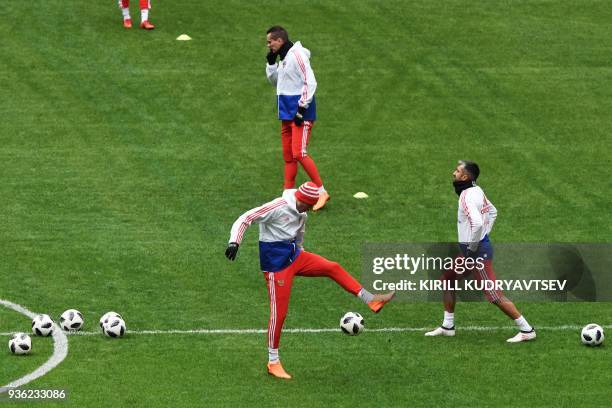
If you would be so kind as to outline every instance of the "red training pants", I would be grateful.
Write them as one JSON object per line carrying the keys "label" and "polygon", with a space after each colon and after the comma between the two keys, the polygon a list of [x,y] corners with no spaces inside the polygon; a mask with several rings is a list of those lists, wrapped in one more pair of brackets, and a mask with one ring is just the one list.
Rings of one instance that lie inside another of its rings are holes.
{"label": "red training pants", "polygon": [[298,126],[292,121],[283,120],[281,126],[281,137],[283,157],[285,164],[284,189],[295,188],[295,181],[298,169],[298,162],[301,164],[313,183],[314,183],[320,188],[323,184],[317,168],[312,158],[307,153],[307,148],[314,122],[305,120],[302,126]]}
{"label": "red training pants", "polygon": [[282,328],[288,309],[289,302],[293,278],[294,276],[319,277],[328,277],[332,279],[347,291],[355,295],[359,293],[363,286],[351,275],[337,263],[330,261],[323,257],[306,251],[302,251],[290,266],[278,272],[264,272],[264,276],[266,280],[270,302],[270,316],[268,328],[268,343],[270,348],[278,348]]}
{"label": "red training pants", "polygon": [[[452,281],[461,279],[471,273],[473,273],[475,280],[482,281],[488,280],[493,281],[497,280],[493,268],[491,259],[484,260],[484,268],[479,268],[477,267],[470,271],[467,271],[463,274],[457,274],[453,269],[446,270],[444,274],[441,276],[440,280]],[[492,303],[498,303],[507,300],[501,290],[484,290],[484,293],[488,301]]]}
{"label": "red training pants", "polygon": [[[140,8],[142,10],[151,8],[150,4],[150,0],[139,0]],[[129,0],[119,0],[119,4],[121,8],[129,8]]]}

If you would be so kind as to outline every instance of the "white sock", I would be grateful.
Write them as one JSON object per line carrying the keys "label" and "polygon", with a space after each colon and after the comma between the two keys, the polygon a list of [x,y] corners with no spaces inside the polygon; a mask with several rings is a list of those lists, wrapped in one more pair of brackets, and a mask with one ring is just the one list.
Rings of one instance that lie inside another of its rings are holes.
{"label": "white sock", "polygon": [[141,22],[148,21],[148,17],[149,11],[148,9],[142,9],[141,12]]}
{"label": "white sock", "polygon": [[363,302],[367,304],[373,300],[375,296],[364,288],[362,288],[358,294],[358,296]]}
{"label": "white sock", "polygon": [[326,192],[326,191],[323,185],[318,188],[318,193],[320,194],[324,192]]}
{"label": "white sock", "polygon": [[121,11],[122,9],[123,18],[124,20],[131,19],[130,15],[129,8],[122,8]]}
{"label": "white sock", "polygon": [[278,348],[274,349],[273,348],[269,348],[269,362],[271,363],[280,361],[279,360],[279,355]]}
{"label": "white sock", "polygon": [[442,325],[445,328],[450,329],[454,327],[454,313],[450,313],[446,311],[444,311],[444,317]]}
{"label": "white sock", "polygon": [[515,319],[515,322],[521,331],[528,332],[532,331],[533,329],[531,325],[529,325],[529,324],[525,318],[521,315],[518,319]]}

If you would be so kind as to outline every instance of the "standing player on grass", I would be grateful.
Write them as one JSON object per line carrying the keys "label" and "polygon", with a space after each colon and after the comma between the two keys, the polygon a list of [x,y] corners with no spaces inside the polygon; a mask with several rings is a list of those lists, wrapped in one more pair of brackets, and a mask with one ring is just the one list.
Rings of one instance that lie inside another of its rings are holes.
{"label": "standing player on grass", "polygon": [[[151,7],[150,0],[139,0],[140,7],[141,13],[141,22],[140,27],[147,30],[151,30],[155,28],[153,24],[149,20],[149,11]],[[123,24],[125,28],[132,28],[132,22],[131,17],[129,11],[129,0],[118,0],[118,5],[122,12],[123,16]]]}
{"label": "standing player on grass", "polygon": [[[267,58],[266,75],[271,84],[276,86],[277,92],[279,118],[282,122],[281,135],[283,158],[285,163],[284,176],[284,189],[295,189],[295,182],[298,169],[298,163],[300,163],[312,181],[318,187],[319,199],[312,209],[316,211],[323,207],[330,198],[324,187],[316,165],[311,157],[307,153],[307,147],[316,115],[315,91],[318,86],[312,69],[310,65],[310,51],[302,46],[299,41],[294,44],[289,40],[287,31],[282,26],[273,26],[267,32],[267,44],[269,51]],[[276,63],[279,57],[281,62]]]}
{"label": "standing player on grass", "polygon": [[[463,256],[474,259],[483,258],[484,269],[477,268],[473,271],[475,279],[496,281],[496,277],[492,266],[493,250],[489,238],[490,233],[497,215],[497,210],[487,198],[483,190],[475,184],[481,170],[476,163],[468,161],[460,161],[453,173],[453,184],[456,192],[459,196],[458,221],[458,238]],[[500,290],[484,291],[488,301],[494,304],[517,324],[520,332],[513,337],[508,339],[507,342],[514,343],[536,339],[536,331],[520,313],[512,302]],[[456,301],[456,296],[454,291],[445,290],[443,296],[444,310],[444,319],[442,325],[432,331],[425,333],[425,336],[455,336],[454,317],[454,312]],[[448,270],[442,275],[441,280],[460,280],[463,276],[453,270]]]}
{"label": "standing player on grass", "polygon": [[287,313],[292,283],[294,276],[317,277],[330,277],[347,291],[360,298],[373,312],[378,313],[386,303],[392,299],[394,293],[380,294],[371,294],[345,270],[338,264],[313,253],[307,252],[302,247],[307,213],[319,199],[319,189],[313,182],[306,182],[297,189],[286,189],[282,196],[266,204],[248,211],[239,217],[232,226],[230,240],[224,255],[230,260],[235,260],[239,246],[248,227],[254,222],[259,224],[259,241],[260,265],[267,283],[270,305],[270,316],[268,328],[268,342],[269,352],[268,373],[276,377],[290,379],[290,375],[286,373],[280,362],[278,349],[282,327]]}

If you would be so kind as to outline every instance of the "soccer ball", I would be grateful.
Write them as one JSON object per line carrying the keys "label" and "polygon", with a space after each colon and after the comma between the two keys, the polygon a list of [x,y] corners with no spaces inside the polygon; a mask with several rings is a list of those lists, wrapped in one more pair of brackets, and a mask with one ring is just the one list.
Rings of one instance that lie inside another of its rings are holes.
{"label": "soccer ball", "polygon": [[40,314],[35,317],[32,322],[32,331],[35,335],[42,336],[50,336],[53,332],[53,322],[49,315],[45,314]]}
{"label": "soccer ball", "polygon": [[581,336],[581,340],[583,344],[590,346],[598,346],[602,344],[604,340],[604,332],[602,327],[596,324],[588,324],[582,329]]}
{"label": "soccer ball", "polygon": [[120,317],[114,317],[110,317],[103,325],[103,331],[105,335],[113,338],[120,337],[124,335],[126,330],[126,326],[124,320]]}
{"label": "soccer ball", "polygon": [[20,355],[25,354],[29,354],[31,350],[31,340],[30,336],[24,333],[15,333],[11,339],[9,340],[8,344],[10,351],[14,354]]}
{"label": "soccer ball", "polygon": [[73,309],[69,309],[62,313],[60,320],[60,325],[64,331],[77,331],[81,329],[83,325],[84,321],[82,314],[77,310]]}
{"label": "soccer ball", "polygon": [[364,320],[362,316],[358,313],[354,312],[347,312],[340,320],[340,327],[343,332],[348,335],[354,336],[359,334],[363,331],[364,327]]}
{"label": "soccer ball", "polygon": [[103,325],[108,322],[110,318],[116,317],[120,319],[122,319],[121,315],[113,311],[109,311],[102,316],[99,321],[100,328],[101,328],[104,333],[104,330]]}

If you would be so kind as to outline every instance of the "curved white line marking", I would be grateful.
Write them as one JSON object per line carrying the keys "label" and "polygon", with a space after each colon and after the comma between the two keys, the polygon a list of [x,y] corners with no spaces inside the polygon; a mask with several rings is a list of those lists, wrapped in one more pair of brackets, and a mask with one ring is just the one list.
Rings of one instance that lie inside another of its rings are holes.
{"label": "curved white line marking", "polygon": [[[10,388],[19,387],[28,383],[44,375],[54,368],[66,358],[68,351],[68,341],[66,336],[55,322],[52,336],[54,343],[54,351],[49,360],[32,372],[4,386],[0,387],[0,394],[6,392]],[[22,306],[0,298],[0,305],[7,307],[32,319],[36,316],[36,314]]]}

